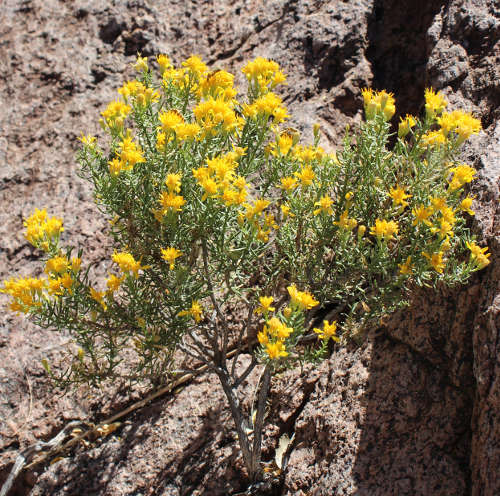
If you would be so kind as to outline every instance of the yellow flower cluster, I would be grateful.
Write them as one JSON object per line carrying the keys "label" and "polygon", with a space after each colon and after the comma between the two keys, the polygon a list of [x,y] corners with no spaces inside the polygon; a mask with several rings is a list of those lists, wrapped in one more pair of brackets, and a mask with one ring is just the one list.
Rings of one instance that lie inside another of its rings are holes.
{"label": "yellow flower cluster", "polygon": [[39,301],[42,295],[42,290],[46,288],[47,280],[32,278],[12,278],[4,281],[4,288],[0,290],[0,292],[8,294],[13,298],[9,306],[12,311],[28,313],[32,308],[41,306],[42,303]]}
{"label": "yellow flower cluster", "polygon": [[345,210],[340,216],[339,220],[333,222],[334,225],[338,225],[341,229],[343,229],[347,231],[351,231],[356,227],[357,223],[356,219],[352,218],[349,217],[348,210]]}
{"label": "yellow flower cluster", "polygon": [[159,100],[160,96],[158,92],[152,88],[145,86],[142,82],[136,80],[128,81],[119,89],[118,88],[118,92],[123,98],[126,104],[131,97],[135,103],[140,106],[145,106]]}
{"label": "yellow flower cluster", "polygon": [[286,107],[282,105],[282,100],[279,96],[272,92],[269,92],[258,98],[252,103],[243,105],[243,113],[245,116],[255,120],[260,119],[267,119],[271,117],[273,118],[273,123],[278,124],[284,122],[289,116]]}
{"label": "yellow flower cluster", "polygon": [[294,144],[295,139],[293,135],[288,131],[284,131],[278,136],[276,141],[271,143],[269,147],[270,153],[275,156],[286,156]]}
{"label": "yellow flower cluster", "polygon": [[417,120],[412,116],[407,114],[403,120],[402,116],[398,127],[398,135],[400,138],[404,138],[417,123]]}
{"label": "yellow flower cluster", "polygon": [[443,255],[444,255],[443,251],[440,251],[435,253],[429,254],[427,252],[423,252],[422,255],[426,258],[428,259],[429,263],[434,269],[434,270],[440,274],[442,274],[445,266],[445,262],[443,260]]}
{"label": "yellow flower cluster", "polygon": [[196,122],[186,122],[181,114],[176,110],[168,110],[170,111],[160,113],[158,117],[161,123],[160,131],[157,135],[157,140],[156,147],[158,151],[163,152],[166,150],[166,144],[175,138],[180,142],[187,140],[196,138],[199,135],[201,128]]}
{"label": "yellow flower cluster", "polygon": [[390,221],[382,220],[377,218],[375,221],[375,225],[370,228],[370,233],[374,235],[379,239],[383,239],[388,241],[393,239],[394,235],[398,233],[399,229],[398,223],[394,221]]}
{"label": "yellow flower cluster", "polygon": [[245,202],[248,194],[247,185],[245,178],[236,174],[236,170],[238,166],[237,160],[246,152],[241,148],[235,148],[233,151],[207,160],[206,166],[191,170],[193,175],[204,192],[201,200],[204,201],[208,198],[219,198],[226,206],[241,205]]}
{"label": "yellow flower cluster", "polygon": [[403,275],[408,275],[412,274],[414,266],[412,263],[412,257],[408,256],[405,262],[401,264],[397,264],[400,270],[400,274]]}
{"label": "yellow flower cluster", "polygon": [[156,218],[160,223],[163,217],[170,212],[180,212],[186,201],[182,195],[178,195],[181,189],[181,179],[182,177],[180,173],[171,173],[166,176],[165,183],[167,187],[167,191],[163,191],[160,195],[158,202],[161,204],[161,209],[152,211]]}
{"label": "yellow flower cluster", "polygon": [[333,210],[331,206],[333,204],[333,200],[328,196],[324,195],[313,205],[319,207],[313,211],[313,215],[317,215],[321,213],[332,215],[333,214]]}
{"label": "yellow flower cluster", "polygon": [[320,159],[325,156],[325,151],[319,146],[308,145],[308,146],[298,144],[292,148],[292,155],[295,159],[307,164]]}
{"label": "yellow flower cluster", "polygon": [[61,295],[66,291],[71,295],[74,282],[74,277],[80,268],[81,260],[75,257],[70,260],[62,256],[56,256],[49,259],[46,263],[45,271],[48,276],[48,279],[36,278],[25,278],[11,279],[4,281],[4,288],[0,291],[9,294],[12,298],[10,305],[11,310],[25,313],[42,306],[42,301],[48,299],[48,295],[57,297]]}
{"label": "yellow flower cluster", "polygon": [[121,284],[124,280],[126,276],[122,275],[121,277],[117,277],[117,276],[113,274],[109,274],[106,283],[107,289],[108,287],[107,294],[110,296],[119,289]]}
{"label": "yellow flower cluster", "polygon": [[136,61],[133,65],[134,69],[138,72],[144,72],[148,71],[148,64],[147,57],[143,57],[139,55],[138,56]]}
{"label": "yellow flower cluster", "polygon": [[399,205],[403,208],[407,207],[409,205],[407,201],[406,202],[406,198],[411,198],[412,196],[405,193],[405,189],[400,187],[399,185],[395,188],[391,188],[389,192],[389,196],[390,196],[395,206],[399,206]]}
{"label": "yellow flower cluster", "polygon": [[430,148],[437,148],[445,144],[446,144],[447,140],[446,136],[442,132],[441,130],[435,130],[433,131],[429,131],[421,136],[421,142],[423,146]]}
{"label": "yellow flower cluster", "polygon": [[206,77],[202,79],[199,85],[198,94],[197,92],[199,98],[205,98],[212,97],[215,99],[221,99],[225,101],[232,102],[237,93],[237,90],[233,88],[234,79],[234,75],[223,70],[217,70],[209,73]]}
{"label": "yellow flower cluster", "polygon": [[48,284],[48,291],[50,295],[61,296],[65,290],[70,294],[72,294],[72,287],[74,283],[74,275],[79,271],[81,262],[80,258],[73,258],[71,262],[64,257],[58,256],[47,261],[45,271],[49,275]]}
{"label": "yellow flower cluster", "polygon": [[107,126],[112,130],[117,131],[122,131],[124,126],[124,122],[131,110],[130,106],[120,101],[113,101],[109,103],[107,107],[101,114],[103,116],[103,120],[100,121],[103,128]]}
{"label": "yellow flower cluster", "polygon": [[48,251],[52,247],[57,244],[60,234],[64,231],[62,219],[55,217],[48,217],[46,210],[40,210],[36,208],[34,213],[24,221],[24,225],[26,228],[25,237],[32,245],[45,251]]}
{"label": "yellow flower cluster", "polygon": [[309,310],[320,304],[311,294],[305,291],[299,291],[294,284],[286,287],[291,299],[291,308],[297,308],[301,310]]}
{"label": "yellow flower cluster", "polygon": [[469,113],[458,110],[448,113],[444,113],[436,120],[441,127],[442,132],[446,137],[450,132],[454,132],[458,137],[458,143],[461,143],[467,139],[473,134],[477,134],[482,128],[480,120],[475,118]]}
{"label": "yellow flower cluster", "polygon": [[466,245],[471,252],[471,261],[480,269],[486,267],[490,262],[489,257],[492,255],[489,253],[487,253],[488,247],[481,248],[474,242],[467,242]]}
{"label": "yellow flower cluster", "polygon": [[244,120],[237,116],[234,110],[234,102],[226,100],[220,96],[216,98],[211,96],[206,100],[201,102],[193,108],[193,113],[198,124],[203,130],[203,134],[208,136],[217,134],[218,129],[226,133],[233,132],[244,124]]}
{"label": "yellow flower cluster", "polygon": [[243,206],[246,212],[240,211],[238,215],[238,221],[242,226],[246,219],[257,231],[256,237],[259,241],[268,242],[271,229],[278,229],[278,226],[275,221],[274,215],[270,212],[264,212],[270,206],[271,202],[265,199],[257,198],[253,204],[244,203]]}
{"label": "yellow flower cluster", "polygon": [[192,55],[182,63],[182,66],[185,67],[188,72],[194,79],[198,80],[208,71],[208,67],[206,65],[201,59],[198,55]]}
{"label": "yellow flower cluster", "polygon": [[293,328],[289,327],[279,319],[276,317],[272,317],[267,321],[262,330],[257,335],[259,342],[264,348],[270,359],[276,359],[288,356],[288,352],[286,350],[285,340],[290,336],[293,331]]}
{"label": "yellow flower cluster", "polygon": [[454,191],[460,188],[466,184],[472,182],[476,174],[476,170],[472,167],[466,164],[462,164],[450,169],[450,171],[453,175],[449,183],[450,190]]}
{"label": "yellow flower cluster", "polygon": [[149,268],[149,266],[141,266],[140,262],[135,260],[131,253],[125,252],[115,252],[112,256],[112,260],[117,264],[124,275],[130,275],[131,272],[135,278],[139,278],[139,270],[145,270]]}
{"label": "yellow flower cluster", "polygon": [[125,136],[118,146],[117,156],[108,162],[110,174],[113,176],[117,176],[124,171],[131,171],[137,163],[143,163],[145,160],[141,147],[134,142],[130,130],[128,130]]}
{"label": "yellow flower cluster", "polygon": [[388,93],[384,90],[378,92],[368,88],[363,88],[362,93],[364,103],[366,119],[369,120],[373,119],[378,114],[382,114],[385,120],[387,121],[391,119],[395,112],[395,101],[392,93]]}
{"label": "yellow flower cluster", "polygon": [[281,70],[279,64],[271,60],[266,59],[262,57],[258,57],[248,63],[242,70],[254,91],[262,93],[266,93],[270,89],[272,89],[278,85],[286,82],[286,77]]}
{"label": "yellow flower cluster", "polygon": [[427,116],[433,118],[443,112],[448,103],[445,99],[441,92],[436,92],[431,88],[427,88],[424,93],[425,101],[425,108]]}

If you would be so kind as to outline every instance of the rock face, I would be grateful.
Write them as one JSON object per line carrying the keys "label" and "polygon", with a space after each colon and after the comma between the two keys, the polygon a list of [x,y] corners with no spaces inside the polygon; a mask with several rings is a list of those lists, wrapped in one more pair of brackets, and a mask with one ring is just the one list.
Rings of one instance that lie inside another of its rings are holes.
{"label": "rock face", "polygon": [[[470,109],[482,120],[484,131],[471,142],[463,158],[478,168],[479,179],[474,187],[477,213],[472,226],[491,250],[491,266],[476,275],[467,287],[415,294],[413,305],[370,333],[363,344],[339,350],[317,370],[287,372],[273,383],[271,418],[266,432],[265,459],[271,459],[279,434],[296,432],[296,442],[282,486],[275,493],[286,495],[500,495],[500,317],[499,219],[500,133],[500,5],[492,0],[331,0],[256,0],[123,1],[4,0],[0,15],[0,278],[39,270],[38,255],[22,237],[22,220],[38,205],[65,217],[66,239],[85,248],[85,257],[104,263],[109,254],[104,221],[93,204],[89,186],[78,178],[73,157],[80,132],[97,133],[97,116],[124,79],[131,76],[130,64],[138,50],[145,55],[168,53],[177,62],[195,52],[214,66],[237,71],[246,59],[259,55],[278,60],[290,78],[284,96],[294,118],[293,125],[308,132],[313,121],[321,122],[324,143],[338,144],[346,124],[361,120],[360,88],[368,85],[396,92],[398,112],[418,112],[423,106],[423,88],[430,85],[446,94],[452,108]],[[52,495],[151,495],[226,494],[244,488],[238,474],[241,464],[227,408],[214,378],[202,378],[173,397],[163,399],[129,417],[119,432],[52,465],[22,475],[14,494]],[[35,439],[49,439],[71,419],[100,419],[140,396],[141,391],[115,391],[115,396],[83,389],[65,396],[54,395],[44,380],[40,358],[56,356],[69,339],[37,328],[4,312],[0,318],[0,482],[19,451]]]}

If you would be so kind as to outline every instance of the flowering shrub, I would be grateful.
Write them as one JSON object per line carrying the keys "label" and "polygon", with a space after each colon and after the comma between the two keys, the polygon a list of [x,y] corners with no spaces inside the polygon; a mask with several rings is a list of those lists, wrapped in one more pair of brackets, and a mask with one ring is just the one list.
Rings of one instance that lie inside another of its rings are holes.
{"label": "flowering shrub", "polygon": [[[489,263],[487,249],[478,246],[466,225],[474,200],[463,191],[477,172],[458,160],[460,144],[481,128],[479,120],[461,111],[445,112],[447,102],[430,88],[425,94],[425,116],[401,118],[395,144],[389,147],[390,123],[395,111],[394,96],[384,91],[363,90],[366,119],[356,131],[346,130],[342,149],[328,154],[319,145],[319,127],[314,126],[314,143],[301,145],[299,133],[282,125],[290,116],[274,88],[287,80],[277,63],[259,57],[242,68],[248,83],[246,98],[238,98],[233,75],[223,70],[212,71],[195,55],[175,69],[166,55],[158,56],[159,77],[150,69],[146,58],[139,57],[135,66],[139,79],[126,82],[118,91],[120,97],[106,106],[100,122],[110,139],[101,145],[94,136],[83,137],[78,157],[83,175],[94,185],[96,201],[110,222],[115,249],[106,285],[96,286],[81,265],[82,255],[60,245],[63,222],[38,209],[25,222],[27,240],[45,253],[45,277],[5,280],[3,291],[11,295],[10,309],[30,314],[40,325],[69,330],[79,347],[68,368],[59,377],[45,361],[46,370],[63,384],[82,381],[95,383],[113,377],[119,365],[126,365],[131,379],[158,378],[174,369],[174,351],[181,350],[193,365],[201,363],[218,376],[228,400],[236,426],[246,469],[251,480],[260,478],[260,450],[266,400],[272,374],[283,367],[326,357],[330,342],[342,340],[355,326],[372,322],[404,304],[409,285],[458,284]],[[245,413],[237,388],[259,363],[263,367],[255,411]],[[236,365],[239,353],[253,348],[253,359],[243,370]],[[235,310],[242,320],[236,326],[227,319],[227,309]]]}

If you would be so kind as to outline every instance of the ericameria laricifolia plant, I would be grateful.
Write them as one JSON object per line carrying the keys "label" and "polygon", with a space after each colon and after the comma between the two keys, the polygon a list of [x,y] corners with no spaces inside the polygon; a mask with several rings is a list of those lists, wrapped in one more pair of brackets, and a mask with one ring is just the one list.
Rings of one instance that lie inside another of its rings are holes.
{"label": "ericameria laricifolia plant", "polygon": [[[46,371],[64,385],[81,382],[99,383],[126,369],[131,380],[164,378],[180,369],[174,358],[183,355],[183,366],[203,364],[219,378],[234,420],[244,465],[250,481],[262,479],[261,446],[267,396],[273,374],[288,367],[325,358],[336,342],[406,303],[409,286],[464,283],[471,273],[489,264],[487,249],[477,245],[466,224],[474,200],[463,191],[476,175],[475,169],[459,161],[460,144],[482,127],[477,119],[461,111],[446,112],[447,101],[431,89],[425,91],[425,116],[406,116],[399,125],[398,135],[390,146],[390,120],[395,113],[394,96],[384,91],[363,90],[366,120],[355,130],[346,130],[342,148],[327,154],[319,145],[319,127],[314,127],[314,143],[301,145],[298,131],[283,127],[289,113],[273,89],[287,80],[277,63],[259,57],[242,68],[248,82],[246,96],[240,99],[231,74],[223,70],[210,71],[198,56],[191,56],[175,69],[166,55],[157,56],[158,72],[151,69],[146,58],[137,58],[137,80],[127,81],[102,113],[101,125],[110,138],[101,144],[92,136],[84,137],[77,157],[83,174],[93,185],[97,204],[110,221],[114,247],[106,283],[96,287],[78,254],[60,244],[63,221],[37,209],[25,222],[26,238],[45,255],[45,277],[9,279],[2,290],[12,296],[10,309],[28,314],[41,326],[68,330],[78,345],[67,369],[59,373],[45,361]],[[244,406],[240,385],[257,366],[261,368],[254,407]],[[244,350],[252,351],[252,361],[237,360]],[[228,319],[228,310],[241,317],[237,325]]]}

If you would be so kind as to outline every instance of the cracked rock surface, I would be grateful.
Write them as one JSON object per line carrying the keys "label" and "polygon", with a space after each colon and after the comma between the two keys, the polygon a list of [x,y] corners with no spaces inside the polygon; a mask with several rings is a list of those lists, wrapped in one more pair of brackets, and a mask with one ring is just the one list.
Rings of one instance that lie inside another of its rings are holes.
{"label": "cracked rock surface", "polygon": [[[104,270],[110,253],[105,221],[94,206],[90,187],[78,177],[74,157],[80,133],[98,133],[97,117],[122,81],[132,76],[130,65],[139,50],[145,55],[168,53],[176,63],[196,52],[214,67],[237,72],[247,59],[260,55],[277,60],[289,77],[282,94],[294,118],[291,124],[309,134],[313,122],[321,123],[324,147],[334,148],[341,140],[344,126],[361,121],[361,87],[370,86],[395,92],[400,114],[422,110],[424,87],[431,86],[447,95],[451,109],[464,108],[481,118],[484,130],[469,143],[463,159],[477,168],[479,178],[473,187],[476,215],[471,226],[491,252],[491,264],[463,287],[414,293],[412,306],[370,331],[363,342],[340,349],[318,368],[288,371],[273,381],[263,459],[271,460],[280,434],[296,432],[295,443],[283,482],[274,495],[460,495],[491,496],[500,494],[500,270],[499,266],[500,88],[500,4],[490,0],[219,0],[135,0],[123,1],[3,0],[0,17],[0,281],[13,274],[26,275],[40,270],[39,255],[22,237],[22,221],[37,205],[65,218],[64,242],[85,247],[84,257],[99,262]],[[12,494],[55,495],[223,495],[245,490],[235,434],[221,390],[214,378],[205,376],[130,416],[115,434],[78,449],[56,463],[22,473]],[[20,318],[2,311],[0,315],[0,484],[6,476],[18,452],[37,439],[50,439],[71,419],[101,420],[146,394],[143,390],[116,389],[103,391],[80,388],[76,393],[56,394],[45,381],[41,358],[55,359],[70,337],[39,329]],[[250,376],[245,386],[249,392],[257,377]]]}

